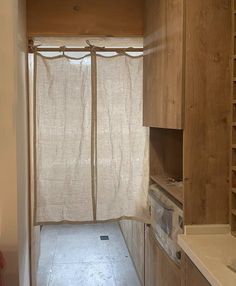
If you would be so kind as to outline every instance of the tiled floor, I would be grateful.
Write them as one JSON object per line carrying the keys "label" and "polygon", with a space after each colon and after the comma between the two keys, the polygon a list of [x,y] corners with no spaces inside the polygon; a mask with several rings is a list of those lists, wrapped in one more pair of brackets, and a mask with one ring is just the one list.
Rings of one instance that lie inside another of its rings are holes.
{"label": "tiled floor", "polygon": [[[44,226],[41,233],[41,253],[39,263],[38,279],[37,286],[141,286],[119,227],[118,223],[110,223],[108,224],[72,225]],[[100,235],[108,235],[110,240],[100,240]]]}

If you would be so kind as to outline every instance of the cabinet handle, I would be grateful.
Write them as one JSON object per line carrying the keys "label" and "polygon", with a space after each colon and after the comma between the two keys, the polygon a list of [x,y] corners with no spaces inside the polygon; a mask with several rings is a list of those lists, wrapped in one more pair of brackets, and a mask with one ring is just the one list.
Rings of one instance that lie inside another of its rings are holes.
{"label": "cabinet handle", "polygon": [[180,260],[181,258],[181,251],[177,251],[176,254],[177,259]]}

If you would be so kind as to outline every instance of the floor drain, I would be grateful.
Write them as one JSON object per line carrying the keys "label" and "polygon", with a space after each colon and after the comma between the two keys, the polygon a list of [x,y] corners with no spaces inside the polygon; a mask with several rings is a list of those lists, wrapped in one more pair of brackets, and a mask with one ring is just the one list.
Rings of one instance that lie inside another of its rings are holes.
{"label": "floor drain", "polygon": [[109,236],[104,235],[106,236],[100,236],[100,239],[103,240],[109,240]]}

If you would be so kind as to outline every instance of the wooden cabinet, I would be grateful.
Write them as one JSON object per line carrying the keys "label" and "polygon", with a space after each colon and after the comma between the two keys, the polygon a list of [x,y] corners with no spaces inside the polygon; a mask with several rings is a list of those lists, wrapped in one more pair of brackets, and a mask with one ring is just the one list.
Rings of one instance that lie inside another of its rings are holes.
{"label": "wooden cabinet", "polygon": [[152,127],[150,131],[150,173],[154,181],[168,182],[169,176],[179,182],[183,180],[182,189],[184,200],[184,224],[220,224],[229,223],[229,176],[230,124],[231,96],[230,87],[231,83],[230,72],[231,37],[231,0],[146,0],[146,12],[144,46],[144,125]]}
{"label": "wooden cabinet", "polygon": [[172,261],[161,247],[154,236],[153,232],[151,228],[147,227],[145,233],[145,286],[181,286],[181,271],[179,266]]}
{"label": "wooden cabinet", "polygon": [[230,70],[231,34],[231,0],[195,0],[193,1],[186,1],[186,13],[185,20],[186,24],[185,65],[185,92],[184,115],[185,116],[183,145],[184,147],[184,171],[185,224],[200,224],[229,223],[229,165],[230,131]]}
{"label": "wooden cabinet", "polygon": [[[185,114],[185,99],[189,92],[194,93],[186,98],[191,98],[196,94],[199,96],[208,95],[212,92],[214,94],[213,98],[220,96],[228,83],[229,77],[229,66],[230,44],[230,0],[205,0],[195,0],[191,1],[183,0],[146,0],[145,11],[144,44],[144,125],[154,127],[180,129],[184,128]],[[203,113],[202,116],[208,115],[208,113]],[[228,74],[224,73],[226,70]]]}
{"label": "wooden cabinet", "polygon": [[209,286],[211,285],[198,269],[189,258],[186,254],[183,253],[182,256],[182,282],[181,286]]}
{"label": "wooden cabinet", "polygon": [[144,126],[182,129],[182,112],[183,90],[183,82],[182,84],[183,73],[183,0],[146,0],[145,21],[144,52]]}

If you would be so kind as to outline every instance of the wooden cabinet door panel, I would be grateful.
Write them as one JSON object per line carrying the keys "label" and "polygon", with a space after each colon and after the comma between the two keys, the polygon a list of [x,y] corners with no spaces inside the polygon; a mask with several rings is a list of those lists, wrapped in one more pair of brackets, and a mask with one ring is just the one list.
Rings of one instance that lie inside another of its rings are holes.
{"label": "wooden cabinet door panel", "polygon": [[181,271],[179,267],[172,261],[161,247],[155,238],[152,229],[146,227],[145,250],[145,286],[181,286]]}
{"label": "wooden cabinet door panel", "polygon": [[146,0],[145,20],[144,47],[144,124],[146,126],[177,129],[182,129],[182,84],[183,74],[182,70],[183,50],[183,0]]}
{"label": "wooden cabinet door panel", "polygon": [[187,255],[184,255],[183,264],[184,262],[183,268],[184,266],[184,275],[182,278],[182,286],[209,286],[211,285],[201,273],[198,269],[189,258]]}

